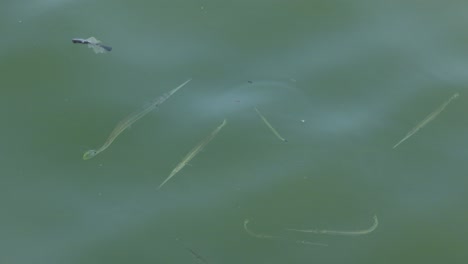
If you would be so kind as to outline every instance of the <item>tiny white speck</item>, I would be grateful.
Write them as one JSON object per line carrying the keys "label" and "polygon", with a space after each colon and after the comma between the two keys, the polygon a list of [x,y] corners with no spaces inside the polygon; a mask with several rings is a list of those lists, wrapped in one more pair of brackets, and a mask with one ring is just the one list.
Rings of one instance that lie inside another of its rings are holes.
{"label": "tiny white speck", "polygon": [[18,23],[22,23],[22,20],[19,20]]}
{"label": "tiny white speck", "polygon": [[301,123],[305,123],[305,120],[303,119],[299,121],[303,122]]}

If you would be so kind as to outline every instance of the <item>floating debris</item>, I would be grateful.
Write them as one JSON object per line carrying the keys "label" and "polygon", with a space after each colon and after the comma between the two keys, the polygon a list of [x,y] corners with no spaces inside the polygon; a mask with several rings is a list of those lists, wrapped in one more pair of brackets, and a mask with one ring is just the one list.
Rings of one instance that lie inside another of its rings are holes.
{"label": "floating debris", "polygon": [[268,121],[260,112],[256,107],[254,109],[264,122],[276,136],[279,139],[284,142],[288,142],[287,140],[280,135],[277,131]]}
{"label": "floating debris", "polygon": [[289,231],[301,232],[306,233],[322,234],[331,235],[353,236],[365,235],[370,233],[374,231],[377,227],[378,225],[378,219],[376,215],[374,215],[374,221],[373,225],[369,228],[364,230],[350,231],[346,231],[326,230],[311,230],[291,229],[286,229]]}
{"label": "floating debris", "polygon": [[394,149],[406,140],[431,121],[437,117],[437,115],[441,113],[444,109],[452,100],[457,98],[459,95],[459,93],[456,93],[451,97],[444,103],[438,108],[430,114],[422,121],[418,124],[410,131],[408,132],[406,136],[393,146],[393,150]]}
{"label": "floating debris", "polygon": [[91,159],[101,152],[108,148],[111,144],[123,131],[129,127],[138,120],[154,109],[161,104],[166,100],[173,94],[188,83],[192,79],[188,79],[187,81],[170,91],[155,99],[152,103],[140,110],[130,115],[119,122],[109,136],[104,144],[99,148],[95,150],[89,150],[84,153],[83,158],[85,160]]}
{"label": "floating debris", "polygon": [[85,39],[76,38],[72,39],[73,44],[74,43],[83,44],[87,44],[89,48],[91,48],[93,49],[95,53],[101,53],[110,52],[112,49],[112,47],[101,44],[101,41],[100,41],[93,37],[89,37],[91,38]]}
{"label": "floating debris", "polygon": [[158,190],[177,173],[185,167],[188,163],[192,159],[213,139],[226,124],[227,122],[225,118],[224,120],[220,126],[219,126],[214,130],[213,130],[211,134],[203,140],[190,151],[184,158],[173,170],[169,176],[159,185]]}

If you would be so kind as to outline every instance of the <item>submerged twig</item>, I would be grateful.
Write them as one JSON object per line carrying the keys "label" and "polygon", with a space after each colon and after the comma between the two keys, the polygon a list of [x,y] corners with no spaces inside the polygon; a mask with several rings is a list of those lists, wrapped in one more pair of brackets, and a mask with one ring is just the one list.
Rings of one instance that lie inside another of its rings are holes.
{"label": "submerged twig", "polygon": [[204,258],[199,254],[192,249],[188,247],[185,247],[193,256],[201,262],[205,264],[208,264],[207,260]]}

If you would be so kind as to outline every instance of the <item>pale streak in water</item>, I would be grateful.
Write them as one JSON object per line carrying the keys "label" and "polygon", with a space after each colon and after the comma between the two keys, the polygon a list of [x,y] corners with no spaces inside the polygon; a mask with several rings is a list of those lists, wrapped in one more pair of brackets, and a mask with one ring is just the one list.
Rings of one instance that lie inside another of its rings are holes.
{"label": "pale streak in water", "polygon": [[378,219],[376,215],[374,215],[374,222],[372,226],[367,229],[361,230],[351,231],[347,231],[327,230],[311,230],[291,229],[286,229],[289,231],[318,234],[335,235],[350,236],[354,236],[365,235],[370,233],[374,231],[378,226]]}
{"label": "pale streak in water", "polygon": [[249,219],[245,219],[244,222],[244,230],[251,236],[257,238],[262,239],[279,240],[292,242],[302,244],[314,246],[328,246],[327,244],[321,243],[316,243],[304,240],[290,240],[279,236],[275,236],[263,234],[256,233],[249,229],[247,225],[248,225],[249,221],[250,223]]}
{"label": "pale streak in water", "polygon": [[188,83],[192,79],[189,79],[177,87],[157,98],[148,106],[144,107],[143,109],[132,114],[128,116],[119,122],[111,133],[108,137],[106,141],[100,148],[86,151],[83,155],[83,159],[86,160],[90,159],[94,157],[109,147],[112,143],[123,131],[129,127],[138,120],[154,109],[168,99],[172,95]]}
{"label": "pale streak in water", "polygon": [[257,113],[266,125],[267,125],[277,138],[284,142],[287,142],[287,140],[280,135],[277,131],[268,121],[261,113],[256,107],[254,108]]}
{"label": "pale streak in water", "polygon": [[422,121],[415,126],[412,130],[408,132],[406,136],[393,146],[393,150],[394,149],[406,140],[431,121],[437,117],[437,115],[441,113],[444,109],[451,101],[459,96],[459,93],[456,93],[451,97],[434,111],[430,114]]}
{"label": "pale streak in water", "polygon": [[226,124],[227,122],[225,118],[221,125],[216,128],[216,129],[212,131],[212,133],[193,148],[183,159],[173,170],[169,176],[159,185],[158,190],[177,173],[185,167],[190,161],[192,159],[211,141]]}

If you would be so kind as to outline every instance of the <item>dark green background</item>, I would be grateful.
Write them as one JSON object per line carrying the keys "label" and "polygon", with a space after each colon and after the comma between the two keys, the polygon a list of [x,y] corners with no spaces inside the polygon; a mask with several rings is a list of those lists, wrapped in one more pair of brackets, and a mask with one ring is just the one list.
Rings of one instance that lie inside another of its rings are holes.
{"label": "dark green background", "polygon": [[[468,239],[467,179],[468,129],[466,89],[468,80],[468,3],[461,1],[260,1],[169,0],[165,1],[22,0],[0,2],[0,207],[0,262],[11,264],[42,263],[46,264],[81,263],[198,263],[185,246],[190,248],[212,263],[466,263]],[[92,160],[82,161],[83,151],[101,146],[119,120],[191,77],[193,81],[122,134],[108,149]],[[227,118],[228,123],[215,139],[161,190],[156,189],[187,152]],[[354,237],[316,235],[284,232],[285,228],[356,230],[370,227],[374,213],[379,217],[379,228],[369,235]],[[433,121],[393,151],[392,147],[415,125],[457,91],[461,94]],[[256,239],[242,229],[246,217],[255,232],[329,244],[329,247],[312,247],[291,242]],[[94,36],[115,49],[109,54],[95,54],[85,46],[71,43],[71,38]],[[256,105],[289,143],[280,142],[257,116],[253,109]]]}

